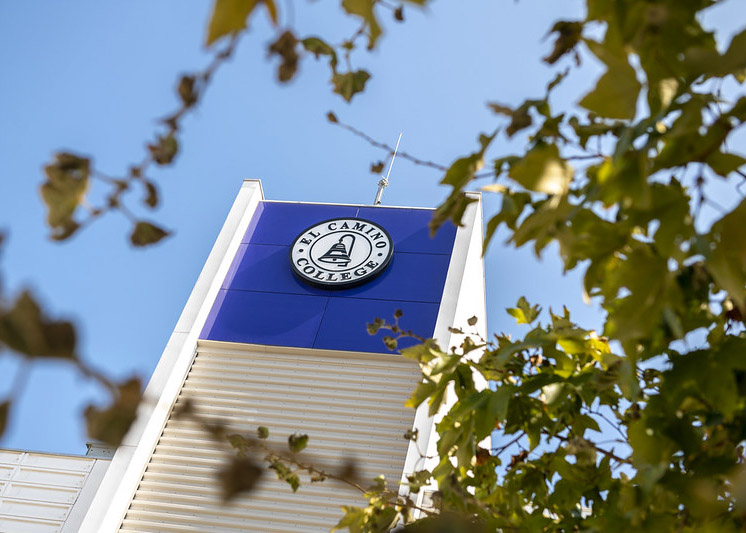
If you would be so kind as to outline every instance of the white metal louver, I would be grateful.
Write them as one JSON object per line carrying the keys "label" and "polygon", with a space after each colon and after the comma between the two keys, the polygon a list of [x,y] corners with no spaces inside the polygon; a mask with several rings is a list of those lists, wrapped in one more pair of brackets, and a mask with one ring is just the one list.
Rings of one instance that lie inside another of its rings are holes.
{"label": "white metal louver", "polygon": [[[363,480],[383,473],[393,486],[401,479],[408,443],[402,435],[413,426],[414,411],[403,406],[421,375],[417,365],[397,355],[284,349],[205,341],[200,341],[192,366],[182,386],[175,406],[189,397],[202,415],[225,422],[237,432],[254,432],[260,424],[270,429],[270,441],[283,446],[292,432],[308,433],[310,439],[308,449],[301,454],[309,462],[338,467],[347,459],[354,459]],[[340,505],[364,503],[359,494],[332,481],[310,484],[306,479],[296,495],[269,470],[264,476],[259,489],[226,507],[220,504],[216,472],[230,451],[227,445],[217,444],[193,423],[169,417],[121,525],[121,532],[317,532],[328,531],[342,516]]]}

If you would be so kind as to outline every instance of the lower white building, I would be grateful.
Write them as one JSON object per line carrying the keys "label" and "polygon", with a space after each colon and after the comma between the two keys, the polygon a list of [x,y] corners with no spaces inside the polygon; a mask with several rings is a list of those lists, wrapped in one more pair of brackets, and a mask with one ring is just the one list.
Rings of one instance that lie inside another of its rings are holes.
{"label": "lower white building", "polygon": [[10,533],[77,533],[110,463],[111,453],[104,449],[91,447],[87,456],[75,456],[0,449],[0,531]]}

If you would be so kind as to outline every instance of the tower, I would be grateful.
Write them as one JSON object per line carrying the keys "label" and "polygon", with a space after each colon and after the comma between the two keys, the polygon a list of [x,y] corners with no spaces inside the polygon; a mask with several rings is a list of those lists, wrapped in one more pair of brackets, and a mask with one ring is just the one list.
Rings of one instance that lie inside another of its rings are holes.
{"label": "tower", "polygon": [[415,444],[401,437],[407,430],[418,429],[421,450],[434,450],[433,423],[425,407],[414,411],[403,406],[420,377],[418,366],[385,348],[382,332],[369,336],[364,325],[378,317],[391,321],[396,310],[402,311],[401,328],[435,339],[445,348],[456,342],[448,328],[476,315],[483,326],[485,311],[480,198],[475,194],[459,228],[447,223],[431,239],[428,228],[432,209],[265,201],[259,181],[247,180],[240,191],[148,385],[137,420],[116,453],[80,528],[89,533],[185,531],[327,532],[341,517],[340,505],[362,504],[358,494],[330,482],[304,484],[297,494],[267,473],[256,491],[226,506],[221,506],[215,473],[230,452],[229,445],[217,443],[193,422],[175,415],[187,398],[203,416],[224,422],[236,432],[254,431],[264,425],[278,444],[295,432],[309,434],[308,461],[335,467],[350,459],[365,479],[381,474],[394,486],[422,460]]}

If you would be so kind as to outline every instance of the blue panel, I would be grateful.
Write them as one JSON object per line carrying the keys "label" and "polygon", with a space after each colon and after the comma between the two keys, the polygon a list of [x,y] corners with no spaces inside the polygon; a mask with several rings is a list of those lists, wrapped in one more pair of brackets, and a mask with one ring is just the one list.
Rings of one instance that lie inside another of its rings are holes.
{"label": "blue panel", "polygon": [[395,253],[391,262],[385,271],[374,280],[354,288],[343,290],[335,290],[331,296],[351,296],[389,300],[412,301],[439,303],[441,299],[448,267],[450,260],[450,255]]}
{"label": "blue panel", "polygon": [[[433,334],[457,228],[448,222],[432,240],[427,226],[433,211],[402,208],[383,208],[314,204],[260,202],[200,337],[214,340],[258,344],[385,353],[386,349],[380,339],[388,332],[382,332],[373,337],[367,334],[365,324],[377,317],[391,320],[396,309],[404,310],[401,326],[427,338]],[[355,216],[372,220],[386,229],[394,240],[394,256],[391,264],[379,277],[358,287],[341,290],[319,289],[306,284],[293,275],[289,259],[289,246],[299,233],[309,226],[330,218]],[[416,341],[406,340],[402,345],[410,345]]]}
{"label": "blue panel", "polygon": [[328,298],[321,296],[311,296],[247,291],[221,290],[201,337],[212,340],[284,346],[311,347],[318,330]]}
{"label": "blue panel", "polygon": [[[322,349],[343,350],[382,353],[388,352],[381,339],[390,332],[380,332],[373,337],[366,332],[366,324],[379,317],[392,322],[394,310],[401,309],[404,313],[399,323],[402,327],[424,337],[432,337],[440,305],[420,303],[331,297],[328,304],[315,342],[312,347]],[[411,345],[416,342],[409,339],[401,343],[400,347]]]}
{"label": "blue panel", "polygon": [[224,289],[245,290],[328,296],[330,291],[313,287],[300,281],[292,272],[290,267],[289,246],[242,244],[230,269],[222,288]]}
{"label": "blue panel", "polygon": [[249,230],[243,240],[243,243],[284,245],[289,246],[300,232],[312,225],[330,218],[343,217],[355,217],[359,208],[352,206],[328,205],[318,204],[282,203],[262,202],[262,211],[257,220],[256,227]]}
{"label": "blue panel", "polygon": [[390,234],[394,242],[394,250],[400,252],[450,254],[453,247],[456,231],[456,227],[449,221],[441,227],[433,238],[430,237],[428,224],[432,218],[434,211],[430,210],[374,207],[361,207],[357,216],[381,224]]}

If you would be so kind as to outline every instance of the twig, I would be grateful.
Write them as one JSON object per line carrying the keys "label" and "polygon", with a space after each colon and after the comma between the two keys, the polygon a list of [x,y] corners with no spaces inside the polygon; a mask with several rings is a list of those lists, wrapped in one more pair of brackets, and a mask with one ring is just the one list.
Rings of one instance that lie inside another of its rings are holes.
{"label": "twig", "polygon": [[[619,463],[628,464],[632,464],[630,460],[621,457],[617,455],[612,451],[606,450],[597,446],[597,445],[588,439],[584,439],[594,450],[605,455]],[[544,430],[541,432],[546,435],[557,439],[563,442],[567,442],[570,440],[568,438],[560,435],[554,434],[550,434],[548,431]]]}
{"label": "twig", "polygon": [[606,157],[602,154],[598,153],[599,154],[594,154],[576,155],[563,157],[564,160],[583,160],[598,159],[602,159]]}
{"label": "twig", "polygon": [[[344,129],[361,138],[373,146],[380,149],[387,151],[388,155],[392,155],[394,151],[394,148],[387,144],[378,141],[361,131],[350,125],[338,121],[332,123]],[[407,160],[414,164],[431,168],[444,172],[448,170],[448,167],[434,162],[421,159],[402,151],[398,151],[397,156]]]}
{"label": "twig", "polygon": [[501,454],[508,448],[514,444],[516,444],[521,438],[525,436],[525,432],[522,431],[512,440],[506,444],[499,448],[495,448],[492,450],[496,456]]}
{"label": "twig", "polygon": [[626,443],[628,438],[621,430],[616,424],[599,411],[595,411],[588,409],[589,413],[599,416],[618,432]]}
{"label": "twig", "polygon": [[[348,477],[329,472],[312,464],[301,461],[293,455],[288,455],[285,451],[270,445],[268,442],[253,437],[241,436],[247,445],[266,454],[265,461],[278,460],[292,465],[310,474],[316,474],[324,478],[339,481],[366,495],[370,491]],[[179,413],[200,425],[204,431],[211,435],[219,442],[224,442],[228,434],[227,428],[222,428],[216,432],[216,426],[203,417],[195,413],[189,408]],[[397,500],[392,502],[387,500],[385,504],[392,507],[405,507],[418,510],[428,515],[438,514],[432,510],[420,507],[407,498],[406,501]],[[399,498],[398,492],[386,490],[382,494]]]}
{"label": "twig", "polygon": [[93,379],[109,390],[113,397],[117,397],[119,393],[118,389],[115,383],[110,380],[110,379],[100,372],[90,367],[84,362],[76,358],[75,363],[79,370],[83,376]]}
{"label": "twig", "polygon": [[[98,218],[113,210],[118,210],[133,222],[136,218],[123,204],[122,195],[129,190],[132,183],[139,181],[146,186],[151,184],[145,184],[146,178],[146,172],[150,166],[156,162],[152,154],[147,153],[139,163],[129,166],[127,173],[121,177],[114,177],[95,168],[91,168],[90,173],[91,177],[109,185],[113,190],[106,196],[104,205],[91,209],[89,215],[79,222],[76,227],[76,232],[84,228]],[[194,100],[186,101],[182,99],[180,107],[172,114],[161,119],[161,123],[166,126],[166,136],[175,134],[180,128],[180,121],[189,111],[194,109],[205,90],[210,80],[220,66],[234,53],[239,39],[238,35],[234,35],[226,47],[216,53],[205,69],[192,75],[195,81]]]}

